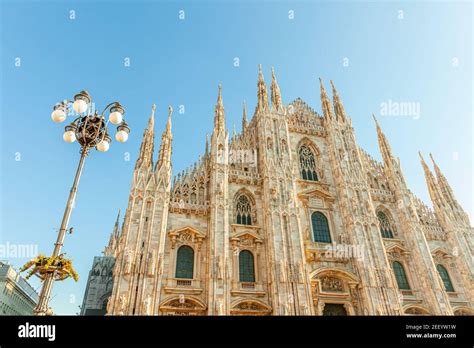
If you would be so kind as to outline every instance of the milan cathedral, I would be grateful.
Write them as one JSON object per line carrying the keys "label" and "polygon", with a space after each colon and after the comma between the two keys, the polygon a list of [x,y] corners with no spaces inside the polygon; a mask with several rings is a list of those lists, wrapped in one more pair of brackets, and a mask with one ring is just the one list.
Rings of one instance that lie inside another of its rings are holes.
{"label": "milan cathedral", "polygon": [[134,170],[128,204],[119,234],[114,229],[106,253],[114,257],[113,280],[103,305],[109,315],[470,315],[474,314],[473,257],[474,244],[473,231],[468,216],[456,199],[451,186],[430,154],[434,173],[420,154],[433,209],[424,204],[408,188],[400,164],[375,117],[375,126],[383,162],[378,162],[357,145],[352,123],[332,82],[332,103],[321,80],[321,115],[300,99],[284,105],[273,68],[269,99],[263,72],[259,66],[257,104],[252,119],[248,120],[244,103],[241,134],[226,131],[223,96],[219,85],[212,135],[206,142],[204,154],[184,171],[172,176],[172,111],[171,106],[157,156],[154,161],[154,141],[155,105],[145,130]]}

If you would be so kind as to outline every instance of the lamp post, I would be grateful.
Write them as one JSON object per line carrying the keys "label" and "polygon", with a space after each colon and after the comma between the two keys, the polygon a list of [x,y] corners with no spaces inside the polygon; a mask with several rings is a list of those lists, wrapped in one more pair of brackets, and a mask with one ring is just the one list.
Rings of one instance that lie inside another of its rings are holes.
{"label": "lamp post", "polygon": [[[82,91],[74,96],[74,102],[66,100],[55,105],[51,117],[53,121],[59,123],[65,121],[67,115],[70,111],[71,104],[75,112],[79,115],[75,120],[65,127],[65,132],[63,136],[64,141],[71,143],[77,141],[81,147],[80,153],[81,155],[80,159],[66,206],[54,248],[52,258],[60,256],[68,224],[72,210],[76,195],[77,189],[84,165],[85,159],[89,153],[90,149],[94,147],[100,152],[104,152],[108,151],[111,141],[107,127],[109,122],[118,125],[115,139],[120,142],[127,141],[130,129],[123,118],[125,111],[120,102],[114,102],[107,105],[101,114],[96,111],[92,112],[92,101],[90,96],[87,91]],[[38,303],[34,310],[35,315],[49,315],[49,303],[52,287],[55,280],[56,270],[52,266],[52,270],[46,273],[43,280],[43,285],[40,294]],[[106,111],[109,111],[109,116],[107,122],[104,116]]]}

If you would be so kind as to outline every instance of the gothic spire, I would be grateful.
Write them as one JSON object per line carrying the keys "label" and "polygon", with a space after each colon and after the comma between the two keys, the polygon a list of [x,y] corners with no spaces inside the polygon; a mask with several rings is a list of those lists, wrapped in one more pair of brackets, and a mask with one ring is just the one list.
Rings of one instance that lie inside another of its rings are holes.
{"label": "gothic spire", "polygon": [[456,215],[466,222],[467,225],[470,226],[469,218],[462,207],[458,202],[455,197],[454,192],[451,187],[447,179],[443,174],[434,159],[430,152],[430,157],[432,161],[437,179],[438,186],[442,195],[445,199],[448,204],[452,207]]}
{"label": "gothic spire", "polygon": [[242,132],[243,132],[247,129],[248,125],[247,116],[246,107],[246,103],[244,99],[243,107],[243,111],[242,126]]}
{"label": "gothic spire", "polygon": [[380,150],[385,164],[389,164],[390,165],[393,163],[394,157],[390,146],[375,116],[375,114],[373,114],[373,118],[376,124],[378,140]]}
{"label": "gothic spire", "polygon": [[154,145],[154,116],[156,108],[156,104],[152,104],[152,113],[148,121],[148,127],[145,129],[141,145],[140,147],[139,156],[136,163],[136,168],[140,167],[143,165],[148,168],[152,166],[153,159]]}
{"label": "gothic spire", "polygon": [[268,107],[268,99],[266,85],[265,83],[261,64],[259,64],[259,68],[258,89],[258,99],[257,110],[259,111],[266,110]]}
{"label": "gothic spire", "polygon": [[282,103],[280,89],[277,82],[274,69],[273,66],[271,69],[272,73],[271,94],[271,98],[272,104],[275,110],[279,111],[282,107]]}
{"label": "gothic spire", "polygon": [[206,136],[205,151],[205,157],[208,158],[209,154],[209,137],[207,133],[206,132]]}
{"label": "gothic spire", "polygon": [[178,173],[177,175],[177,179],[175,187],[180,186],[181,184],[181,173]]}
{"label": "gothic spire", "polygon": [[443,202],[442,196],[438,186],[435,178],[433,174],[427,165],[421,153],[422,152],[419,152],[419,156],[421,161],[422,166],[424,170],[426,183],[427,183],[429,193],[433,204],[440,206],[443,206],[442,202]]}
{"label": "gothic spire", "polygon": [[460,207],[456,199],[453,191],[447,179],[443,174],[434,159],[431,153],[430,152],[430,157],[432,161],[437,179],[438,185],[443,195],[448,202],[449,203],[454,207]]}
{"label": "gothic spire", "polygon": [[152,113],[148,121],[148,124],[147,129],[153,131],[154,129],[154,116],[156,108],[156,104],[153,104],[152,107]]}
{"label": "gothic spire", "polygon": [[119,209],[118,213],[114,227],[114,234],[116,238],[118,238],[120,234],[120,218],[121,210]]}
{"label": "gothic spire", "polygon": [[319,78],[320,84],[321,96],[321,101],[322,109],[324,117],[328,120],[331,119],[331,114],[332,114],[330,101],[325,90],[323,83],[321,78]]}
{"label": "gothic spire", "polygon": [[170,104],[168,107],[168,118],[166,128],[166,133],[168,136],[172,136],[171,131],[171,118],[173,110],[172,106]]}
{"label": "gothic spire", "polygon": [[115,250],[118,244],[119,239],[120,235],[120,208],[118,213],[114,228],[110,236],[108,244],[105,248],[103,252],[105,256],[115,256]]}
{"label": "gothic spire", "polygon": [[237,137],[236,128],[235,122],[234,121],[233,128],[233,134],[232,139],[233,143],[235,141]]}
{"label": "gothic spire", "polygon": [[225,131],[225,115],[222,97],[222,89],[221,84],[219,84],[218,89],[218,94],[217,103],[215,108],[214,125],[214,131],[218,133],[224,133]]}
{"label": "gothic spire", "polygon": [[336,119],[340,120],[344,122],[346,118],[344,107],[341,100],[339,96],[332,80],[330,80],[331,86],[332,86],[333,98],[334,111],[336,116]]}
{"label": "gothic spire", "polygon": [[163,133],[159,152],[159,156],[157,166],[159,168],[164,164],[168,165],[171,164],[172,137],[171,126],[172,126],[171,119],[172,114],[173,110],[170,105],[168,108],[168,118],[167,122],[166,127]]}

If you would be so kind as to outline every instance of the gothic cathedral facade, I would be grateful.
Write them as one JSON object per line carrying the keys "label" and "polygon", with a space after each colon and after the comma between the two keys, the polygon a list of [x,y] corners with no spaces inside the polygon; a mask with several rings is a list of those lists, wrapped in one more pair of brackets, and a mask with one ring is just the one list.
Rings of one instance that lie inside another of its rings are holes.
{"label": "gothic cathedral facade", "polygon": [[383,163],[378,162],[358,146],[351,121],[332,82],[332,104],[321,81],[321,116],[300,99],[284,106],[273,68],[269,100],[261,66],[258,81],[258,104],[249,123],[244,106],[241,134],[226,132],[223,100],[220,85],[214,117],[214,125],[210,142],[206,139],[205,153],[184,172],[173,177],[171,155],[172,150],[171,107],[157,158],[154,162],[154,106],[145,131],[134,171],[128,204],[120,234],[112,233],[111,243],[116,260],[113,273],[113,288],[107,306],[107,315],[403,315],[408,314],[457,315],[474,314],[473,257],[473,231],[468,216],[457,201],[448,182],[434,161],[434,175],[420,155],[434,209],[427,208],[407,187],[401,167],[377,121],[376,128]]}

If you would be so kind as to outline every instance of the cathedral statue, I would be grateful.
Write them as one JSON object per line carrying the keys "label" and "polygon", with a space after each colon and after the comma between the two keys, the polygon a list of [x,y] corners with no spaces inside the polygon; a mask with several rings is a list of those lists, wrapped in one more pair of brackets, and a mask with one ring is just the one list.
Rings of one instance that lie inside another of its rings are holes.
{"label": "cathedral statue", "polygon": [[155,268],[156,260],[155,253],[153,252],[149,252],[148,256],[147,275],[150,276],[154,276],[155,274]]}
{"label": "cathedral statue", "polygon": [[124,274],[130,274],[132,268],[133,262],[133,251],[127,250],[126,249],[125,256],[125,261]]}
{"label": "cathedral statue", "polygon": [[127,304],[127,298],[125,294],[121,294],[119,297],[118,302],[118,315],[124,315],[126,310]]}
{"label": "cathedral statue", "polygon": [[150,315],[152,314],[151,309],[152,299],[150,295],[148,295],[143,301],[143,315]]}

